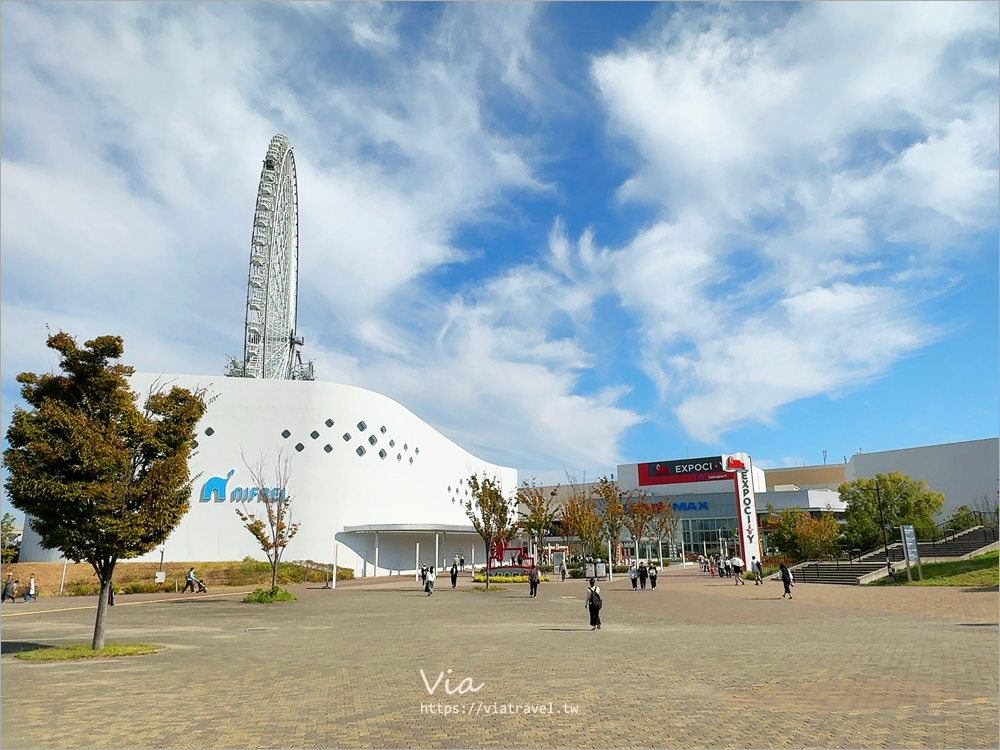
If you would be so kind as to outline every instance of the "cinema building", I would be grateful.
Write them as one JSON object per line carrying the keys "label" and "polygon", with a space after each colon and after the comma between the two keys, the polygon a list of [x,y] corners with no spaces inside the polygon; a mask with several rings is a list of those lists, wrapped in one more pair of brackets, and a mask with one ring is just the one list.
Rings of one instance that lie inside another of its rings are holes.
{"label": "cinema building", "polygon": [[[353,386],[319,381],[137,374],[131,378],[132,391],[144,396],[154,384],[207,390],[211,402],[199,426],[189,469],[195,478],[189,511],[162,547],[166,561],[233,561],[248,556],[263,560],[263,552],[237,517],[236,508],[262,507],[249,469],[263,456],[269,477],[280,455],[289,457],[290,474],[286,485],[265,488],[269,496],[288,497],[298,532],[287,549],[285,559],[324,562],[352,568],[359,577],[414,571],[418,560],[429,565],[463,555],[469,563],[485,561],[485,549],[464,511],[470,475],[497,477],[505,490],[516,491],[517,470],[489,463],[467,452],[398,403],[381,394]],[[60,560],[59,552],[40,547],[38,536],[26,524],[20,560],[27,562]],[[161,551],[158,547],[138,560],[159,563]]]}

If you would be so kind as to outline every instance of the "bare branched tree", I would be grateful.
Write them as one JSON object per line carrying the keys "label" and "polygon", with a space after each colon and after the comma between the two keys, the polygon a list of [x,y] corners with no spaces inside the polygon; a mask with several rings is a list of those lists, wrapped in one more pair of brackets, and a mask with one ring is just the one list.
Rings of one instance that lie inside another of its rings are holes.
{"label": "bare branched tree", "polygon": [[263,455],[251,466],[243,455],[243,461],[250,473],[255,486],[251,493],[249,501],[258,507],[246,505],[243,509],[237,508],[236,512],[240,519],[261,546],[272,568],[272,589],[277,587],[278,573],[281,557],[289,543],[298,531],[299,524],[291,521],[291,497],[286,493],[291,476],[291,457],[282,452],[276,460],[273,484],[267,480],[266,459]]}

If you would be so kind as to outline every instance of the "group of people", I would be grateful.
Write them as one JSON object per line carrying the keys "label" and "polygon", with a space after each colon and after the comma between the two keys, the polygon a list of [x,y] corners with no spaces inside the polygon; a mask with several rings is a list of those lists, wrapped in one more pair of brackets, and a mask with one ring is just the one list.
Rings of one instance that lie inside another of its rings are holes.
{"label": "group of people", "polygon": [[[16,601],[20,584],[19,579],[14,579],[12,573],[8,573],[3,589],[1,602],[8,599],[12,602]],[[28,602],[37,599],[35,576],[32,572],[23,595],[23,601]]]}
{"label": "group of people", "polygon": [[[734,585],[746,585],[743,578],[744,566],[744,560],[737,555],[730,558],[725,558],[720,554],[706,556],[699,555],[699,564],[702,571],[714,577],[717,573],[720,578],[729,578],[734,579]],[[762,581],[762,567],[760,561],[754,556],[751,563],[751,570],[754,575],[755,585],[760,585]]]}
{"label": "group of people", "polygon": [[632,589],[636,591],[640,586],[644,591],[648,580],[652,589],[655,590],[657,581],[658,571],[655,565],[650,564],[648,567],[644,561],[639,563],[638,568],[634,562],[630,565],[628,574],[632,585]]}

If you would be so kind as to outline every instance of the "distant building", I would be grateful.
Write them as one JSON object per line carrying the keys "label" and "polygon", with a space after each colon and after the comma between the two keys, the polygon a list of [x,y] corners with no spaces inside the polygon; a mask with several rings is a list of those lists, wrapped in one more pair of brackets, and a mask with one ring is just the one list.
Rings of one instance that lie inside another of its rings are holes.
{"label": "distant building", "polygon": [[948,518],[959,506],[966,505],[975,510],[977,505],[985,502],[996,508],[1000,486],[1000,438],[984,439],[854,455],[845,467],[845,479],[872,478],[879,473],[899,472],[913,479],[923,479],[932,490],[944,493],[945,499],[940,518]]}

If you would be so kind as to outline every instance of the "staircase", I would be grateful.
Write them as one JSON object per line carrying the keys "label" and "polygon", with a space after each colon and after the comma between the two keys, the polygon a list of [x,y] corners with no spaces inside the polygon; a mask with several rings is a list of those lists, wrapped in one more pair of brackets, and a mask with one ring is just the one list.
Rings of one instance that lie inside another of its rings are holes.
{"label": "staircase", "polygon": [[884,558],[880,561],[869,560],[857,562],[806,562],[791,568],[794,583],[812,583],[850,585],[859,585],[861,578],[877,571],[886,571]]}
{"label": "staircase", "polygon": [[[932,558],[956,558],[971,554],[998,541],[998,531],[997,527],[977,526],[946,537],[940,540],[927,542],[918,542],[918,550],[921,560]],[[884,566],[886,550],[880,547],[860,556],[857,561],[863,562],[879,560]],[[901,542],[896,542],[888,546],[888,555],[890,560],[895,562],[904,560],[904,554]]]}

